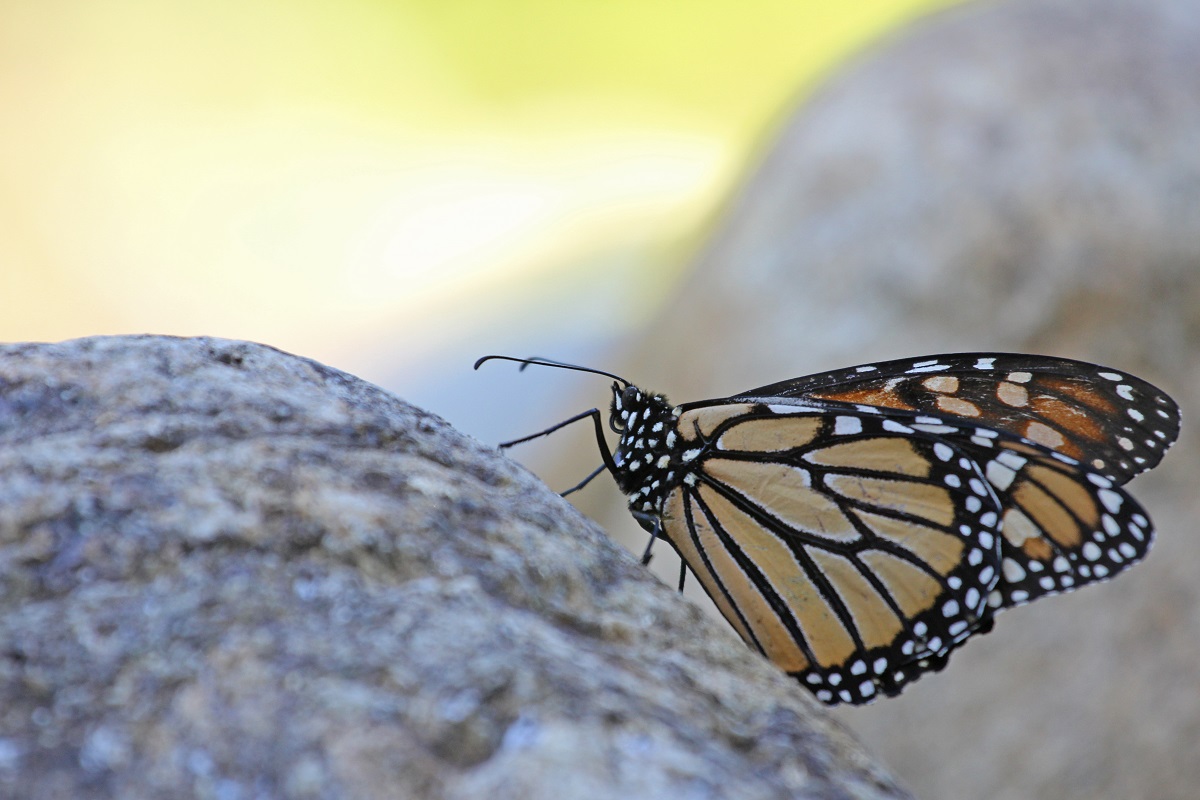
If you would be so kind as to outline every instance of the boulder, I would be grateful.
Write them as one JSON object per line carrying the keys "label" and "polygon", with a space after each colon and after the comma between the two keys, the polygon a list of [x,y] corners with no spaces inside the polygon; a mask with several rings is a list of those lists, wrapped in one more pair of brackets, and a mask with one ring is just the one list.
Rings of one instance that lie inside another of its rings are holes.
{"label": "boulder", "polygon": [[906,792],[797,686],[659,581],[528,472],[434,416],[345,373],[264,346],[234,341],[143,336],[0,346],[0,796],[27,798],[629,798],[633,797],[896,798]]}

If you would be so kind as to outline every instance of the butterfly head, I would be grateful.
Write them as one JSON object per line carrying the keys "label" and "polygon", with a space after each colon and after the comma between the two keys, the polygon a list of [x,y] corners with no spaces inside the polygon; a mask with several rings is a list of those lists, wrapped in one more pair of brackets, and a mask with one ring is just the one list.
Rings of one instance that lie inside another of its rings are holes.
{"label": "butterfly head", "polygon": [[664,395],[646,392],[631,384],[626,386],[614,383],[609,425],[621,437],[613,458],[618,467],[615,477],[620,488],[629,499],[631,508],[637,511],[660,512],[662,500],[673,486],[678,459],[677,413]]}

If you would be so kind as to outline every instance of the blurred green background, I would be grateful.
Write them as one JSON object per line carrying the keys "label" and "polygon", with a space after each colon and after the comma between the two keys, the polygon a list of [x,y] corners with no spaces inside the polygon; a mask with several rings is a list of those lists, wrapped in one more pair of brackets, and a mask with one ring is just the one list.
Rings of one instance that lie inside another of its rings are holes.
{"label": "blurred green background", "polygon": [[433,397],[425,369],[489,351],[525,347],[562,355],[561,341],[604,340],[651,315],[777,121],[837,64],[899,24],[949,1],[881,0],[841,2],[610,0],[603,2],[432,0],[397,2],[15,2],[0,6],[0,341],[55,340],[98,333],[207,334],[265,342],[355,372],[419,402]]}

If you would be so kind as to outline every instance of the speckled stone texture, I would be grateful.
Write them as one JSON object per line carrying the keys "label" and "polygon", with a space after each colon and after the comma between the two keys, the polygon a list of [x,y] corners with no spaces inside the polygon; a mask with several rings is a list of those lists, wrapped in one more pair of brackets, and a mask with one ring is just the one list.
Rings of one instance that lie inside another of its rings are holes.
{"label": "speckled stone texture", "polygon": [[264,346],[213,339],[116,337],[0,347],[0,796],[16,798],[620,798],[894,798],[908,795],[793,683],[659,581],[526,471],[433,416],[349,375]]}
{"label": "speckled stone texture", "polygon": [[[636,340],[636,353],[596,364],[680,402],[723,396],[786,378],[865,362],[935,353],[992,350],[1045,353],[1093,361],[1146,378],[1174,396],[1183,410],[1183,436],[1159,468],[1129,485],[1158,525],[1158,539],[1147,560],[1116,580],[998,615],[995,631],[956,652],[945,671],[918,681],[900,697],[837,712],[921,797],[994,800],[1200,797],[1200,494],[1196,490],[1200,451],[1195,410],[1200,407],[1200,4],[1192,0],[1006,0],[965,4],[896,32],[838,71],[786,121],[726,213],[674,302]],[[637,530],[613,492],[591,489],[581,501],[609,500],[610,510],[588,509],[614,535]],[[596,462],[593,454],[555,474],[581,475]],[[671,574],[666,554],[654,565]]]}

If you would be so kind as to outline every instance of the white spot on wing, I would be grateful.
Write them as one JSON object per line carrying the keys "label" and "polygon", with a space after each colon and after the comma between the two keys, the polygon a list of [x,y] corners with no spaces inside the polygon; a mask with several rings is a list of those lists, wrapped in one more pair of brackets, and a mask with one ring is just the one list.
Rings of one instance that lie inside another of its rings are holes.
{"label": "white spot on wing", "polygon": [[996,459],[988,462],[986,469],[986,476],[988,480],[993,486],[1002,491],[1008,489],[1017,474],[1012,469],[1006,465],[999,463]]}
{"label": "white spot on wing", "polygon": [[1005,558],[1002,562],[1002,570],[1005,580],[1011,583],[1016,583],[1025,578],[1026,574],[1024,569],[1014,560],[1010,558]]}
{"label": "white spot on wing", "polygon": [[1097,493],[1097,495],[1107,510],[1111,513],[1117,513],[1122,505],[1123,499],[1119,493],[1107,488],[1102,488]]}
{"label": "white spot on wing", "polygon": [[952,394],[958,390],[959,386],[959,378],[952,376],[933,376],[923,380],[922,385],[929,390],[935,392]]}
{"label": "white spot on wing", "polygon": [[860,419],[856,417],[842,416],[838,416],[835,420],[835,426],[834,433],[837,435],[850,435],[857,434],[862,432],[862,424]]}
{"label": "white spot on wing", "polygon": [[995,460],[1009,467],[1014,470],[1018,470],[1025,466],[1028,460],[1012,451],[1006,450],[998,454]]}
{"label": "white spot on wing", "polygon": [[996,393],[997,398],[1004,404],[1014,407],[1025,407],[1029,401],[1029,397],[1027,389],[1020,384],[1008,381],[1003,381],[997,386]]}
{"label": "white spot on wing", "polygon": [[782,415],[806,413],[819,412],[823,410],[815,407],[798,404],[768,404],[767,409],[773,413]]}

